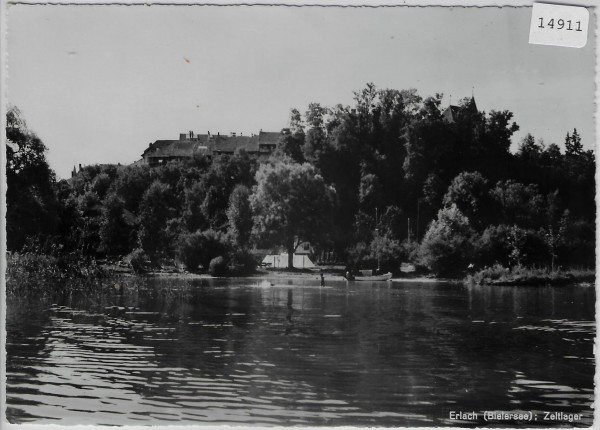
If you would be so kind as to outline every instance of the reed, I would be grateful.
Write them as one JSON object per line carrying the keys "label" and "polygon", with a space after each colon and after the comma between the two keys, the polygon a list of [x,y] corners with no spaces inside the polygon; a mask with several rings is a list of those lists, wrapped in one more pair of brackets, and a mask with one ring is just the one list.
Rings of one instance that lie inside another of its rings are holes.
{"label": "reed", "polygon": [[89,290],[102,288],[107,285],[113,280],[117,280],[120,276],[97,264],[95,260],[71,254],[56,256],[31,253],[12,253],[7,256],[6,283],[6,291],[7,297],[36,295],[41,296],[53,294],[57,292],[66,292],[76,289],[84,289]]}

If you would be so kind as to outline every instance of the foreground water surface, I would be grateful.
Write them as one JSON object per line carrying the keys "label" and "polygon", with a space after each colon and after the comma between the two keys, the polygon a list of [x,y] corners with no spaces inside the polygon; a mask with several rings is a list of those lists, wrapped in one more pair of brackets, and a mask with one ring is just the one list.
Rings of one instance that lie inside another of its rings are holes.
{"label": "foreground water surface", "polygon": [[[318,280],[209,280],[145,279],[135,287],[113,288],[103,294],[77,294],[40,301],[9,299],[7,303],[7,418],[14,423],[100,424],[115,425],[188,424],[406,426],[588,426],[592,424],[595,318],[595,295],[594,286],[544,287],[476,287],[439,283],[387,283],[329,282],[321,289]],[[538,421],[483,421],[483,411],[528,412]],[[457,412],[477,413],[477,419],[457,420]]]}

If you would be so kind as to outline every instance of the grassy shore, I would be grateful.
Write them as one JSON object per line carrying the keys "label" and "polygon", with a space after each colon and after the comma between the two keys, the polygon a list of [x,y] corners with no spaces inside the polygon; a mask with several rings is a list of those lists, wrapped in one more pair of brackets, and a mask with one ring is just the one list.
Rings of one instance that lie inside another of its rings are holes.
{"label": "grassy shore", "polygon": [[[6,291],[8,296],[16,296],[45,295],[54,293],[56,289],[66,291],[84,286],[86,290],[97,289],[127,279],[143,277],[152,277],[186,279],[199,279],[214,278],[210,274],[185,272],[170,268],[140,273],[136,273],[130,268],[112,264],[99,264],[96,260],[74,255],[53,256],[30,253],[8,253],[7,258],[6,283]],[[246,278],[269,279],[311,279],[320,280],[321,267],[310,269],[258,269],[253,273],[240,276]],[[324,268],[323,273],[328,280],[344,280],[340,271]]]}
{"label": "grassy shore", "polygon": [[58,288],[62,291],[78,288],[83,284],[89,290],[102,288],[110,279],[117,279],[118,275],[105,267],[99,265],[92,259],[86,259],[76,255],[69,255],[55,256],[30,253],[11,253],[7,255],[6,280],[6,296],[41,296],[53,294]]}
{"label": "grassy shore", "polygon": [[511,268],[506,268],[500,265],[493,266],[468,275],[465,279],[466,283],[472,285],[489,285],[512,286],[550,286],[569,285],[581,283],[586,283],[593,284],[595,281],[595,271],[591,269],[580,269],[558,270],[553,271],[549,268],[529,268],[518,266]]}
{"label": "grassy shore", "polygon": [[[98,264],[94,259],[85,259],[75,256],[52,256],[27,253],[21,254],[14,253],[7,256],[6,286],[7,296],[19,296],[26,297],[50,295],[59,291],[65,292],[84,289],[91,292],[116,285],[122,285],[138,281],[140,276],[185,279],[194,279],[213,278],[211,275],[167,270],[146,273],[142,275],[133,273],[130,269],[117,266]],[[547,268],[529,268],[519,267],[507,268],[496,265],[466,276],[464,282],[471,285],[539,286],[552,285],[570,285],[580,283],[594,284],[595,280],[595,272],[590,269],[583,270],[553,271]],[[285,279],[320,280],[321,270],[326,281],[345,281],[343,274],[343,267],[333,267],[326,266],[307,269],[269,269],[259,268],[253,273],[241,277],[275,281]],[[428,277],[419,277],[412,276],[392,278],[394,282],[438,282],[453,281]]]}
{"label": "grassy shore", "polygon": [[[84,258],[74,255],[53,256],[30,253],[10,253],[7,255],[6,290],[8,296],[23,296],[52,294],[57,290],[66,291],[85,288],[87,290],[98,289],[117,283],[122,284],[128,279],[132,281],[141,277],[149,277],[193,280],[213,278],[210,274],[189,272],[178,270],[174,267],[141,273],[135,273],[131,268]],[[327,266],[308,268],[288,269],[258,268],[252,273],[233,277],[252,278],[263,280],[295,279],[320,281],[321,271],[326,281],[345,281],[343,266]],[[436,278],[408,276],[392,279],[397,282],[439,282]]]}

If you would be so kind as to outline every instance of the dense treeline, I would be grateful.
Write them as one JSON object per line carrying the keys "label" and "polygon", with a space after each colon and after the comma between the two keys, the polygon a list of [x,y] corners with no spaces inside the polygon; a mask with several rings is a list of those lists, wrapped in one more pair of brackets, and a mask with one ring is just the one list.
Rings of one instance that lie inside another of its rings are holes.
{"label": "dense treeline", "polygon": [[310,241],[319,257],[361,267],[374,266],[378,258],[383,269],[397,271],[401,261],[412,261],[441,275],[461,273],[470,263],[477,265],[593,266],[595,241],[595,161],[593,152],[584,150],[576,129],[566,135],[564,152],[555,144],[546,145],[527,134],[516,153],[510,153],[511,137],[518,128],[509,111],[479,112],[472,98],[462,100],[449,121],[443,114],[440,94],[423,99],[415,90],[378,90],[371,84],[355,94],[355,105],[327,107],[312,102],[303,115],[294,108],[276,152],[262,164],[242,151],[233,155],[173,162],[159,167],[102,165],[84,167],[73,179],[56,182],[43,157],[44,145],[29,131],[16,108],[9,111],[8,134],[8,249],[34,248],[39,252],[79,253],[90,256],[129,256],[133,263],[147,258],[155,265],[166,259],[175,259],[194,269],[199,265],[216,273],[224,273],[228,266],[243,270],[252,266],[251,249],[281,246],[290,254],[301,241]]}

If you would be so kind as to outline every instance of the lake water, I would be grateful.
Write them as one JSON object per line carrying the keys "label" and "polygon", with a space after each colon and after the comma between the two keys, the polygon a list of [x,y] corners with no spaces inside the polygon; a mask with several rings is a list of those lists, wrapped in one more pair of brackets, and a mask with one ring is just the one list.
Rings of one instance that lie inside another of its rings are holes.
{"label": "lake water", "polygon": [[[595,292],[593,286],[548,287],[541,288],[477,287],[440,283],[365,283],[327,282],[323,289],[317,280],[204,280],[146,279],[136,287],[115,289],[92,297],[79,294],[42,301],[7,300],[7,417],[12,423],[103,424],[112,425],[201,424],[355,426],[588,426],[592,424],[595,318]],[[483,411],[526,412],[538,421],[483,421]],[[478,414],[476,420],[455,420],[458,412]]]}

